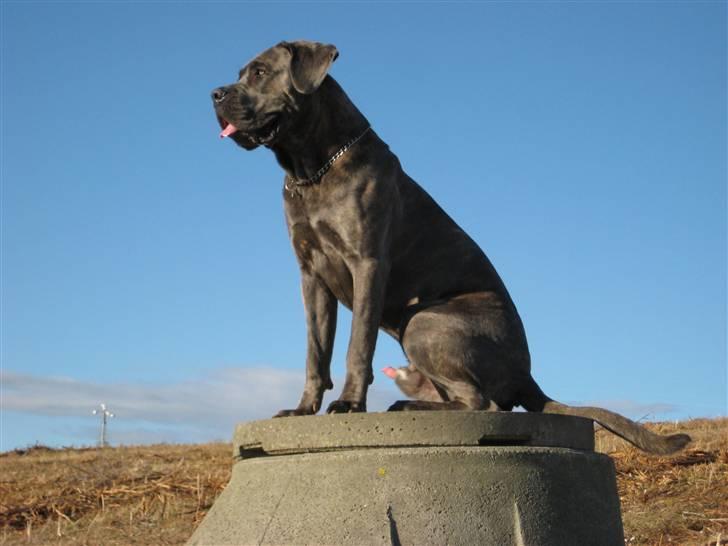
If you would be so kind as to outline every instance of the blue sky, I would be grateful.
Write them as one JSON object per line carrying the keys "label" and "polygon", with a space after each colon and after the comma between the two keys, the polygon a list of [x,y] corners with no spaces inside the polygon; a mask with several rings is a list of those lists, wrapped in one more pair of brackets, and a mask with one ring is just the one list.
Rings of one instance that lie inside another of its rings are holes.
{"label": "blue sky", "polygon": [[[2,260],[2,429],[0,451],[35,442],[57,445],[94,443],[98,425],[89,412],[105,401],[118,415],[109,428],[113,443],[228,439],[235,421],[265,417],[297,402],[303,382],[305,331],[296,264],[286,235],[281,199],[282,173],[269,150],[244,151],[220,139],[209,98],[211,88],[233,81],[238,68],[259,52],[281,40],[308,39],[335,44],[341,54],[331,71],[406,168],[481,245],[501,274],[525,322],[536,377],[548,395],[568,403],[601,403],[636,418],[669,419],[726,415],[726,3],[694,2],[518,2],[470,3],[2,2],[1,164]],[[350,317],[341,311],[334,360],[335,389],[340,388]],[[374,367],[405,364],[397,343],[380,334]],[[398,396],[382,374],[372,387],[370,407],[381,410]]]}

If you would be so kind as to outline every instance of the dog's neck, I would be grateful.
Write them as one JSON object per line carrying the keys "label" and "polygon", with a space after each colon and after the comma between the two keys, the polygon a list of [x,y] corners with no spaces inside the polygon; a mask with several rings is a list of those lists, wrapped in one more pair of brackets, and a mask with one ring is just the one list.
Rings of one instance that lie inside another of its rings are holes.
{"label": "dog's neck", "polygon": [[343,146],[364,131],[369,124],[367,120],[349,99],[339,85],[331,76],[327,76],[317,91],[305,97],[305,101],[295,122],[270,148],[274,153],[278,162],[291,178],[299,180],[310,179]]}

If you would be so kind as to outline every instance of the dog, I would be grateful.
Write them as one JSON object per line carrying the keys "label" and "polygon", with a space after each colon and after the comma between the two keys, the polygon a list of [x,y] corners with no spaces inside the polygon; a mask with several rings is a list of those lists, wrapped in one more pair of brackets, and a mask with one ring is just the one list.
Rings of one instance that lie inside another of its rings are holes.
{"label": "dog", "polygon": [[283,200],[289,236],[299,264],[307,330],[306,382],[300,401],[296,408],[280,410],[276,417],[317,414],[325,391],[333,388],[330,367],[336,324],[337,300],[352,311],[352,323],[346,361],[346,378],[339,398],[328,405],[327,413],[365,412],[368,386],[373,382],[372,363],[379,328],[399,341],[410,365],[393,373],[405,392],[416,399],[397,401],[389,410],[466,410],[509,411],[519,405],[530,411],[589,417],[645,451],[662,454],[678,451],[691,440],[686,434],[661,436],[616,413],[599,408],[566,406],[546,396],[532,377],[530,356],[523,324],[504,284],[484,252],[413,179],[404,172],[397,158],[328,72],[338,55],[336,46],[308,41],[281,42],[261,53],[240,70],[236,82],[212,90],[212,100],[223,138],[229,138],[247,151],[263,146],[271,150],[284,171]]}

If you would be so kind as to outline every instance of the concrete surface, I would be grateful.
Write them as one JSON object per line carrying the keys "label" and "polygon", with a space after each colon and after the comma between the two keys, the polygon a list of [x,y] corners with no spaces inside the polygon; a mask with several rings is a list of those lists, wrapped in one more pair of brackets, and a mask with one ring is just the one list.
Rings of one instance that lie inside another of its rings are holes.
{"label": "concrete surface", "polygon": [[418,411],[416,412],[358,413],[284,418],[249,422],[237,425],[233,439],[234,456],[255,455],[256,450],[271,455],[351,448],[415,446],[502,445],[519,446],[560,447],[590,450],[594,448],[593,422],[585,418],[531,413],[459,411]]}
{"label": "concrete surface", "polygon": [[579,418],[516,413],[451,412],[412,412],[383,414],[355,414],[277,419],[238,425],[234,437],[236,461],[231,480],[187,545],[305,544],[358,545],[374,544],[397,545],[453,544],[562,546],[575,545],[624,545],[613,461],[592,451],[593,431],[591,421]]}

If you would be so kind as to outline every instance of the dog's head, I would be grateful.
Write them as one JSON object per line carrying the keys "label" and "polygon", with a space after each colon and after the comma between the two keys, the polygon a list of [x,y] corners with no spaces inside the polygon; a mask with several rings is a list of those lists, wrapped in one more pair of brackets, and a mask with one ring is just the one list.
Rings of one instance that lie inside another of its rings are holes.
{"label": "dog's head", "polygon": [[216,115],[222,129],[221,137],[230,137],[239,145],[250,151],[260,145],[270,146],[290,127],[306,96],[312,94],[319,88],[338,53],[334,46],[308,41],[291,42],[282,42],[260,54],[239,71],[237,82],[213,90],[212,97]]}

